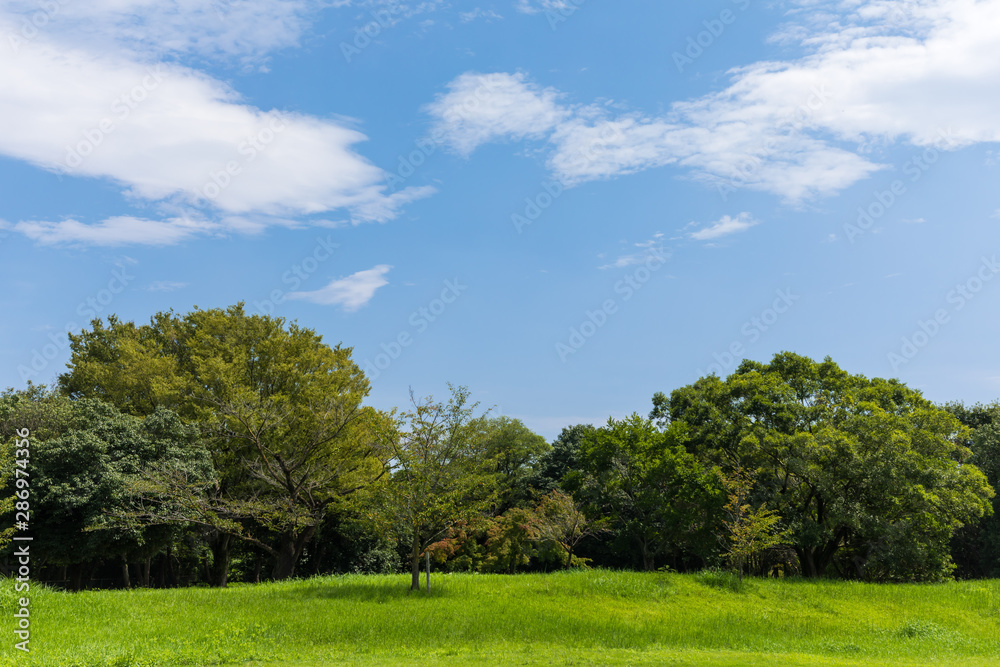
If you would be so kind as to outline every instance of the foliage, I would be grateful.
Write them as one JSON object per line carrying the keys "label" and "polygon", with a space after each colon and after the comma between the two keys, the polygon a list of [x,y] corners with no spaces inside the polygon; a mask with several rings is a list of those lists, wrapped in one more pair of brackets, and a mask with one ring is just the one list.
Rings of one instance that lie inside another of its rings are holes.
{"label": "foliage", "polygon": [[391,478],[385,484],[371,490],[372,516],[382,528],[399,528],[403,539],[411,546],[409,556],[413,590],[419,589],[419,559],[425,548],[445,535],[449,528],[461,521],[474,519],[494,504],[496,491],[496,462],[486,456],[491,434],[489,419],[484,415],[475,415],[478,404],[469,404],[468,388],[449,386],[452,393],[447,403],[436,402],[430,397],[420,401],[411,395],[413,408],[393,425],[382,425],[381,442],[392,470]]}
{"label": "foliage", "polygon": [[516,506],[523,506],[533,500],[534,490],[531,483],[537,478],[540,461],[551,448],[542,437],[532,432],[519,420],[503,416],[491,419],[488,428],[490,433],[486,443],[484,455],[495,463],[495,469],[497,488],[497,504],[494,513],[501,514]]}
{"label": "foliage", "polygon": [[515,574],[518,570],[527,567],[537,552],[534,546],[540,535],[537,515],[530,510],[522,508],[512,508],[491,522],[487,534],[486,546],[488,554],[481,568],[484,572]]}
{"label": "foliage", "polygon": [[448,528],[443,538],[427,546],[426,550],[430,552],[433,560],[450,572],[478,572],[482,570],[483,563],[487,557],[484,536],[493,521],[486,517],[474,517],[469,520],[460,520]]}
{"label": "foliage", "polygon": [[[965,526],[956,533],[951,547],[958,566],[958,577],[1000,577],[1000,494],[992,499],[992,513],[979,522]],[[966,426],[973,429],[967,444],[972,453],[968,461],[982,470],[990,486],[995,490],[1000,489],[1000,403],[967,407],[959,403],[952,403],[943,407],[953,414]]]}
{"label": "foliage", "polygon": [[15,498],[13,493],[6,493],[14,476],[15,456],[15,444],[17,440],[13,438],[1,438],[0,443],[0,490],[4,495],[0,499],[0,520],[4,521],[6,527],[0,530],[0,551],[4,551],[10,543],[14,534],[13,521],[14,504]]}
{"label": "foliage", "polygon": [[112,406],[94,399],[72,400],[34,387],[29,392],[9,392],[0,399],[7,424],[49,424],[33,432],[31,440],[32,520],[33,543],[52,562],[58,564],[76,564],[100,558],[136,556],[154,553],[169,541],[172,531],[162,526],[143,525],[131,519],[133,508],[132,485],[140,481],[146,469],[167,464],[205,481],[212,478],[210,461],[197,443],[195,430],[184,425],[174,413],[161,408],[143,420],[120,412]]}
{"label": "foliage", "polygon": [[588,501],[589,513],[606,517],[624,539],[639,548],[643,570],[654,570],[656,559],[672,552],[689,552],[705,556],[711,548],[714,525],[721,503],[721,492],[716,477],[681,446],[686,437],[683,428],[657,429],[652,422],[635,414],[620,421],[610,419],[605,427],[588,433],[580,443],[580,459],[585,476],[575,494]]}
{"label": "foliage", "polygon": [[[173,509],[190,508],[191,513],[159,517],[201,522],[214,532],[216,560],[228,560],[229,535],[252,539],[275,558],[273,577],[287,578],[328,510],[344,497],[378,479],[385,471],[374,434],[383,416],[360,405],[370,387],[363,373],[351,360],[351,348],[326,346],[315,332],[270,316],[247,315],[240,304],[227,309],[195,310],[182,317],[161,311],[142,327],[109,316],[107,325],[95,319],[90,330],[71,336],[71,370],[60,378],[60,387],[71,396],[101,398],[134,415],[148,415],[159,406],[170,406],[203,428],[219,481],[212,487],[193,486],[185,479],[167,475],[151,481],[158,496],[176,496]],[[225,585],[224,570],[216,583]]]}
{"label": "foliage", "polygon": [[316,332],[278,318],[247,314],[241,304],[225,309],[157,313],[143,326],[110,317],[71,337],[72,363],[59,381],[60,395],[34,384],[0,394],[0,465],[6,456],[0,513],[10,508],[10,442],[15,428],[31,429],[35,540],[51,565],[119,563],[127,586],[129,561],[142,565],[145,586],[154,557],[162,567],[161,580],[177,582],[173,567],[186,569],[182,579],[225,585],[231,558],[238,578],[258,582],[265,564],[275,580],[303,572],[392,572],[408,560],[413,587],[425,552],[445,570],[505,574],[594,563],[654,570],[660,564],[687,571],[727,561],[737,573],[766,573],[777,562],[813,578],[832,575],[869,581],[938,581],[952,576],[979,577],[1000,574],[1000,498],[1000,404],[936,406],[898,381],[849,374],[833,363],[781,352],[766,364],[745,360],[728,379],[711,376],[654,399],[650,418],[611,419],[602,429],[582,424],[563,429],[551,446],[517,419],[480,413],[464,387],[452,388],[447,403],[411,398],[411,411],[386,413],[362,405],[370,386],[346,347],[329,347]]}
{"label": "foliage", "polygon": [[753,573],[761,573],[761,556],[770,550],[788,543],[789,530],[777,530],[781,519],[774,510],[762,506],[754,507],[748,502],[754,482],[752,476],[742,469],[738,469],[728,476],[724,476],[719,472],[729,500],[724,508],[723,524],[726,532],[721,536],[727,548],[726,557],[735,568],[741,582],[745,566]]}
{"label": "foliage", "polygon": [[532,484],[543,493],[570,486],[579,484],[572,479],[580,474],[579,446],[584,437],[596,430],[592,425],[583,424],[563,428],[559,436],[554,440],[550,449],[541,458],[537,475]]}
{"label": "foliage", "polygon": [[585,564],[585,560],[574,556],[574,551],[582,540],[606,532],[607,521],[603,519],[589,521],[578,503],[569,495],[557,490],[543,497],[535,510],[537,518],[537,539],[541,542],[555,545],[565,552],[565,558],[560,560],[565,562],[567,568]]}
{"label": "foliage", "polygon": [[662,393],[655,396],[652,417],[664,427],[684,429],[689,436],[684,445],[706,465],[718,465],[728,472],[741,468],[759,471],[757,482],[768,508],[779,512],[795,536],[794,547],[805,575],[822,576],[831,565],[842,575],[875,580],[935,580],[947,576],[953,568],[947,545],[955,530],[987,513],[993,492],[981,471],[969,463],[968,428],[900,382],[846,374],[829,358],[819,363],[793,353],[780,353],[768,365],[745,360],[726,381],[712,375],[673,392],[668,400]]}

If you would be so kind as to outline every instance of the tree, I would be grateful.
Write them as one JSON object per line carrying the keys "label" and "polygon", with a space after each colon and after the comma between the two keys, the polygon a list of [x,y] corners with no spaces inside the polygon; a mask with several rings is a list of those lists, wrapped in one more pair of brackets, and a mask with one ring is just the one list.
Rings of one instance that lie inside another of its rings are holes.
{"label": "tree", "polygon": [[988,512],[993,493],[981,471],[969,463],[968,432],[956,419],[898,381],[849,375],[828,358],[819,363],[788,352],[777,354],[769,365],[745,360],[725,381],[711,375],[666,396],[657,394],[651,416],[664,428],[684,428],[688,436],[684,447],[707,465],[719,465],[727,474],[741,468],[758,471],[756,482],[768,509],[778,512],[795,535],[793,546],[804,574],[821,577],[831,565],[842,575],[874,580],[934,580],[947,576],[953,567],[947,546],[954,531]]}
{"label": "tree", "polygon": [[588,423],[563,428],[559,436],[554,440],[550,449],[540,458],[537,476],[532,483],[534,487],[543,493],[562,488],[567,476],[579,474],[580,470],[579,449],[582,439],[596,429]]}
{"label": "tree", "polygon": [[274,557],[273,578],[282,579],[293,575],[296,563],[328,511],[348,495],[378,479],[385,472],[384,461],[379,459],[374,424],[383,417],[360,404],[370,389],[367,379],[351,358],[351,348],[326,346],[315,332],[278,318],[245,314],[242,303],[227,309],[197,310],[180,318],[172,313],[157,313],[146,326],[109,319],[107,325],[95,320],[90,331],[71,336],[72,359],[69,372],[60,378],[61,389],[75,397],[92,396],[108,400],[133,414],[145,415],[158,406],[172,406],[189,421],[199,424],[219,478],[212,487],[192,486],[179,479],[161,479],[159,494],[173,491],[192,502],[192,492],[206,492],[203,502],[174,503],[193,509],[187,519],[208,526],[215,565],[212,584],[224,586],[232,538],[252,539]]}
{"label": "tree", "polygon": [[395,428],[383,430],[383,439],[392,471],[391,479],[371,492],[375,520],[384,528],[397,527],[410,545],[411,590],[419,590],[419,565],[423,550],[446,534],[449,528],[464,520],[472,520],[490,508],[495,497],[496,463],[486,455],[491,434],[487,417],[475,414],[478,404],[468,405],[469,389],[449,385],[451,396],[446,404],[434,401],[431,396],[419,402],[411,393],[412,410],[402,415]]}
{"label": "tree", "polygon": [[749,502],[754,481],[752,476],[742,469],[738,469],[728,476],[724,476],[719,472],[728,495],[728,502],[724,508],[723,524],[726,532],[720,536],[727,548],[726,557],[736,569],[741,583],[743,579],[744,565],[752,571],[759,570],[759,559],[761,555],[774,548],[787,543],[788,531],[778,531],[778,525],[781,519],[774,510],[768,509],[763,506],[753,507]]}
{"label": "tree", "polygon": [[516,506],[522,506],[533,500],[532,481],[536,478],[539,463],[550,448],[543,437],[534,433],[519,420],[502,416],[490,420],[488,427],[490,434],[486,442],[485,456],[495,462],[498,494],[495,514],[502,514]]}
{"label": "tree", "polygon": [[6,521],[15,510],[15,497],[12,488],[9,494],[6,490],[13,486],[15,462],[15,444],[20,440],[15,437],[10,438],[3,438],[0,442],[0,485],[0,490],[3,490],[4,495],[0,501],[0,517],[4,518],[7,526],[0,531],[0,551],[5,550],[12,540],[14,534],[13,521]]}
{"label": "tree", "polygon": [[565,552],[565,566],[571,568],[579,563],[581,559],[575,559],[574,550],[583,539],[600,534],[606,530],[606,520],[589,521],[573,497],[556,489],[543,497],[535,511],[537,518],[537,539],[555,544]]}
{"label": "tree", "polygon": [[[958,565],[957,576],[987,578],[1000,576],[1000,496],[994,496],[992,503],[992,514],[987,513],[980,521],[969,524],[957,531],[952,542],[952,554]],[[942,407],[957,417],[964,425],[972,429],[971,436],[965,443],[972,453],[968,461],[982,470],[990,486],[995,489],[1000,488],[1000,403],[985,405],[979,404],[969,407],[959,403],[951,403]]]}
{"label": "tree", "polygon": [[25,392],[9,392],[0,399],[3,430],[19,423],[40,425],[32,432],[31,483],[33,544],[54,564],[74,567],[73,586],[78,589],[84,563],[112,558],[121,562],[123,586],[130,586],[128,563],[138,559],[146,562],[172,539],[172,528],[144,525],[128,520],[132,507],[131,484],[139,479],[146,468],[169,463],[210,479],[212,471],[207,455],[197,444],[197,434],[170,411],[161,408],[143,420],[122,413],[112,406],[95,399],[73,400],[46,392],[43,387],[31,387]]}
{"label": "tree", "polygon": [[712,541],[714,518],[721,504],[721,495],[716,477],[683,448],[684,432],[682,427],[659,431],[651,421],[634,414],[620,421],[609,419],[607,425],[586,435],[580,443],[580,461],[586,474],[575,493],[589,499],[590,515],[605,516],[623,538],[637,547],[643,570],[654,570],[656,559],[670,553],[677,555],[688,553],[704,558]]}
{"label": "tree", "polygon": [[530,509],[515,507],[490,522],[486,541],[487,555],[482,567],[485,571],[512,574],[516,574],[517,570],[528,566],[536,553],[534,544],[540,536],[538,516]]}

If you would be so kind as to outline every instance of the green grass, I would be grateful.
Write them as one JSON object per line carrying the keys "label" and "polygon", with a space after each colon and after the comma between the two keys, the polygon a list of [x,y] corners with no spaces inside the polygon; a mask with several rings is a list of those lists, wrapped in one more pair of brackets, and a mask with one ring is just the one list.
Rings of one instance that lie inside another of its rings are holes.
{"label": "green grass", "polygon": [[723,574],[690,575],[593,571],[521,576],[438,575],[432,593],[408,593],[406,576],[344,576],[262,585],[236,585],[224,590],[203,589],[113,591],[72,594],[40,589],[31,591],[32,651],[28,656],[14,650],[13,621],[14,595],[10,581],[0,584],[4,633],[0,634],[0,664],[77,666],[216,665],[434,665],[438,664],[601,665],[1000,665],[1000,580],[926,585],[873,585],[850,582],[750,579],[741,586]]}

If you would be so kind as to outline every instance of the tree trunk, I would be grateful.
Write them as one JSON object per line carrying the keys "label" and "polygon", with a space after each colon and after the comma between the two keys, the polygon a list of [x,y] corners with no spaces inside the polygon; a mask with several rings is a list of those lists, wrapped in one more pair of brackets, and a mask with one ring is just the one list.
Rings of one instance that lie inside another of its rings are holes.
{"label": "tree trunk", "polygon": [[263,566],[264,554],[260,552],[258,552],[256,559],[253,576],[253,583],[260,583],[261,579],[261,574]]}
{"label": "tree trunk", "polygon": [[150,573],[152,557],[147,557],[141,566],[140,579],[140,585],[145,588],[150,588]]}
{"label": "tree trunk", "polygon": [[167,549],[166,560],[165,585],[172,588],[177,587],[177,578],[175,574],[173,563],[172,546]]}
{"label": "tree trunk", "polygon": [[653,554],[649,551],[647,542],[643,541],[641,544],[641,550],[643,562],[643,567],[644,571],[653,571],[655,568],[655,562]]}
{"label": "tree trunk", "polygon": [[316,526],[310,526],[297,535],[289,532],[282,535],[280,544],[272,574],[273,580],[281,580],[293,577],[295,572],[295,567],[305,547],[316,533]]}
{"label": "tree trunk", "polygon": [[228,569],[230,557],[230,549],[232,536],[224,533],[218,533],[215,539],[211,541],[210,546],[213,558],[211,566],[208,571],[208,577],[210,586],[215,587],[226,587],[228,580]]}
{"label": "tree trunk", "polygon": [[419,576],[420,575],[419,570],[420,566],[419,562],[420,552],[420,546],[419,531],[414,529],[411,556],[411,573],[412,577],[411,586],[411,590],[415,590],[419,591],[420,587]]}
{"label": "tree trunk", "polygon": [[320,574],[323,556],[325,555],[325,546],[321,541],[315,556],[315,561],[313,565],[312,572],[313,576],[317,576]]}
{"label": "tree trunk", "polygon": [[124,555],[121,559],[122,587],[125,589],[131,588],[131,586],[128,561]]}
{"label": "tree trunk", "polygon": [[70,573],[69,589],[73,591],[80,591],[82,586],[82,581],[84,565],[83,563],[76,563],[71,566],[70,570],[71,574]]}
{"label": "tree trunk", "polygon": [[814,556],[814,548],[802,548],[799,552],[800,563],[805,576],[809,578],[814,578],[818,576],[818,573]]}

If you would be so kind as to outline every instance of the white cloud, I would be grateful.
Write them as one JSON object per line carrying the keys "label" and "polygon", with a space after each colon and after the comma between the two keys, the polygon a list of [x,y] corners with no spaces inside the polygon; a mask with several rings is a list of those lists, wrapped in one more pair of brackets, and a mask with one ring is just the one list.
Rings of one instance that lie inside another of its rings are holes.
{"label": "white cloud", "polygon": [[477,8],[468,12],[461,12],[459,16],[462,23],[466,23],[481,19],[490,22],[503,19],[502,15],[499,14],[493,10],[485,10],[481,8]]}
{"label": "white cloud", "polygon": [[519,139],[544,136],[565,119],[568,114],[557,102],[558,95],[553,89],[542,89],[527,81],[522,73],[506,73],[492,74],[465,73],[448,84],[448,91],[426,107],[427,111],[438,119],[432,131],[435,136],[443,136],[460,154],[467,155],[483,144],[500,139]]}
{"label": "white cloud", "polygon": [[[791,201],[836,192],[880,168],[862,157],[818,139],[803,136],[778,118],[750,123],[740,120],[731,122],[712,117],[694,104],[675,105],[675,110],[660,119],[632,113],[611,118],[601,107],[561,105],[556,101],[562,97],[556,90],[540,88],[526,81],[523,75],[500,74],[480,75],[467,73],[449,85],[454,89],[427,109],[437,118],[434,131],[465,156],[484,143],[503,139],[548,138],[551,150],[547,163],[554,176],[567,186],[673,164],[691,169],[698,180],[727,181],[730,189],[745,186],[778,194]],[[517,84],[490,95],[489,82],[513,76]],[[484,104],[468,91],[479,91]],[[462,100],[474,101],[465,107]]]}
{"label": "white cloud", "polygon": [[[62,34],[53,28],[17,45],[17,49],[0,48],[0,153],[71,177],[104,179],[118,184],[129,197],[168,208],[196,207],[208,218],[243,216],[248,227],[260,227],[288,218],[343,210],[353,223],[391,220],[405,203],[432,193],[431,188],[409,188],[393,194],[386,193],[385,173],[353,149],[367,137],[341,122],[249,106],[228,85],[187,67],[140,61],[123,50],[70,47],[58,39]],[[60,237],[70,226],[77,242],[120,244],[107,232],[111,229],[134,230],[106,220],[88,233],[75,220],[64,223],[26,223],[18,228],[36,238]],[[159,4],[137,0],[103,1],[112,13],[147,9],[157,16]],[[16,34],[19,24],[0,10],[0,35]],[[127,232],[120,240],[144,243]],[[267,4],[241,1],[234,8]],[[150,243],[162,243],[159,232]],[[143,222],[149,230],[156,226],[149,220]]]}
{"label": "white cloud", "polygon": [[[544,11],[558,11],[577,7],[566,0],[517,0],[515,7],[518,12],[529,14],[535,14]],[[578,3],[584,0],[577,0]]]}
{"label": "white cloud", "polygon": [[87,225],[73,219],[69,219],[57,222],[27,221],[14,224],[13,229],[42,245],[89,245],[108,246],[139,245],[162,246],[173,245],[199,234],[214,230],[218,227],[213,223],[182,218],[176,218],[164,221],[144,219],[127,216],[120,216],[107,219],[98,224]]}
{"label": "white cloud", "polygon": [[[995,58],[995,37],[1000,31],[1000,0],[889,0],[826,2],[809,0],[793,12],[797,24],[782,28],[779,39],[797,41],[807,54],[798,60],[758,62],[731,71],[731,84],[721,92],[674,103],[669,112],[655,117],[634,113],[615,116],[595,107],[560,103],[560,93],[540,88],[520,75],[518,128],[534,128],[507,133],[499,123],[471,135],[458,130],[451,141],[465,154],[487,140],[545,135],[550,140],[549,168],[567,185],[673,164],[725,192],[742,187],[774,193],[791,202],[835,193],[883,168],[866,155],[872,145],[894,141],[952,149],[976,143],[1000,141],[1000,59]],[[463,90],[477,87],[477,78],[504,74],[461,76]],[[431,109],[444,126],[449,126],[441,111],[453,109],[440,103]],[[539,4],[522,2],[521,11],[538,10]],[[534,119],[526,110],[539,109]]]}
{"label": "white cloud", "polygon": [[348,312],[355,311],[369,302],[374,296],[376,290],[389,283],[384,276],[393,268],[389,265],[377,265],[371,269],[360,271],[347,277],[331,281],[326,287],[310,292],[294,292],[287,295],[289,299],[303,300],[322,305],[338,305]]}
{"label": "white cloud", "polygon": [[[48,4],[34,0],[7,0],[2,11],[11,17],[19,28],[24,20],[43,14],[46,20],[38,32],[77,47],[95,47],[105,49],[111,46],[136,54],[181,55],[192,54],[204,57],[234,57],[258,61],[274,50],[295,45],[308,24],[310,16],[325,4],[318,0],[89,0],[83,3],[72,0],[54,0]],[[24,37],[20,29],[13,35]]]}
{"label": "white cloud", "polygon": [[745,231],[759,223],[747,212],[741,212],[736,218],[726,215],[716,222],[709,226],[689,234],[690,238],[700,241],[706,241],[715,240],[725,236]]}

